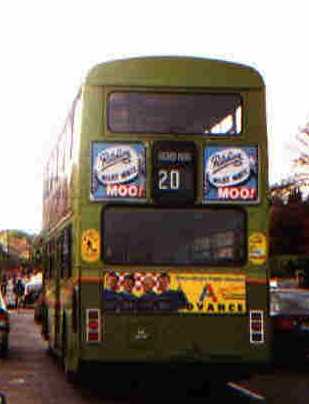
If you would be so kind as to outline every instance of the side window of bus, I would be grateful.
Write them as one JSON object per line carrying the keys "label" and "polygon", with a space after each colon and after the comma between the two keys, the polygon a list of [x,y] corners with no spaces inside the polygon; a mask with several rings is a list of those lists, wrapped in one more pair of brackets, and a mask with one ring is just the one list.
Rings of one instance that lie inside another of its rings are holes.
{"label": "side window of bus", "polygon": [[52,279],[54,278],[55,274],[55,244],[54,240],[51,240],[48,245],[48,258],[49,278]]}
{"label": "side window of bus", "polygon": [[70,278],[71,276],[72,270],[71,268],[72,264],[71,255],[71,226],[67,226],[64,230],[61,237],[61,260],[60,264],[61,270],[61,278]]}
{"label": "side window of bus", "polygon": [[67,262],[68,274],[68,278],[71,278],[72,274],[72,226],[69,226],[67,229]]}
{"label": "side window of bus", "polygon": [[51,256],[51,246],[49,241],[46,247],[46,256],[47,278],[50,279],[51,279],[51,274],[52,272],[51,267],[52,263]]}
{"label": "side window of bus", "polygon": [[63,255],[64,255],[63,251],[64,239],[64,235],[62,232],[57,241],[57,262],[60,268],[60,279],[63,279],[64,277],[65,269]]}
{"label": "side window of bus", "polygon": [[81,92],[80,90],[74,101],[70,115],[70,157],[72,160],[75,150],[77,137],[77,133],[78,133],[80,129],[81,119]]}
{"label": "side window of bus", "polygon": [[47,244],[44,244],[43,246],[42,253],[43,251],[42,262],[44,270],[43,273],[44,280],[47,280],[48,278],[49,273],[48,272],[48,253]]}

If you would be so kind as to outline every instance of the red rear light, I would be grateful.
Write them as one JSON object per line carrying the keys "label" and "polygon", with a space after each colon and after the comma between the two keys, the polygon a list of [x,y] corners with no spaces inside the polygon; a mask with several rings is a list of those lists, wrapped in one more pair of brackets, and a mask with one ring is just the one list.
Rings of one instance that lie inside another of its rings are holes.
{"label": "red rear light", "polygon": [[255,332],[261,332],[262,330],[262,323],[260,322],[252,322],[251,326],[251,330]]}
{"label": "red rear light", "polygon": [[253,344],[263,344],[264,342],[264,312],[261,310],[250,310],[249,313],[249,323],[250,339],[250,343]]}
{"label": "red rear light", "polygon": [[99,333],[95,332],[91,332],[93,333],[89,333],[88,336],[88,341],[95,342],[99,341]]}
{"label": "red rear light", "polygon": [[98,321],[90,321],[88,324],[88,328],[92,330],[94,330],[98,329],[99,324]]}
{"label": "red rear light", "polygon": [[97,319],[99,318],[99,314],[98,310],[92,310],[91,308],[88,312],[88,319]]}
{"label": "red rear light", "polygon": [[101,340],[101,313],[100,309],[87,309],[86,312],[86,341],[89,342],[100,342]]}
{"label": "red rear light", "polygon": [[275,321],[275,329],[283,331],[292,331],[295,327],[296,323],[295,320],[287,318],[277,318]]}
{"label": "red rear light", "polygon": [[250,314],[251,321],[262,321],[263,317],[261,311],[251,311]]}
{"label": "red rear light", "polygon": [[5,312],[0,312],[0,328],[9,328],[9,323],[8,314]]}

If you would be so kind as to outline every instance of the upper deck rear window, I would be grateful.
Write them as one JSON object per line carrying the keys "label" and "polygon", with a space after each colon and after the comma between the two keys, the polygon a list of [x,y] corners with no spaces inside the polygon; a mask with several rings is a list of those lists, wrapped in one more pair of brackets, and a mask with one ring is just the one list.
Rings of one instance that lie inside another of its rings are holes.
{"label": "upper deck rear window", "polygon": [[241,134],[242,124],[242,100],[240,94],[208,94],[200,93],[196,94],[170,93],[126,92],[115,92],[110,94],[108,101],[108,126],[111,132],[119,133],[176,134],[222,135],[234,136]]}

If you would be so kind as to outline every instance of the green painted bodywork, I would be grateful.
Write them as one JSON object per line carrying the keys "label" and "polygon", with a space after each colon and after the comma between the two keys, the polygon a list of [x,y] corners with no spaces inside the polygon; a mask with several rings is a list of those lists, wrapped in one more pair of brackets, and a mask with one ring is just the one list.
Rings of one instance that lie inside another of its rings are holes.
{"label": "green painted bodywork", "polygon": [[[190,141],[195,142],[200,157],[205,145],[259,145],[260,166],[259,185],[260,201],[257,205],[242,204],[247,213],[247,237],[253,232],[262,232],[268,237],[268,214],[269,204],[266,196],[267,192],[268,165],[264,85],[260,74],[250,67],[218,61],[194,58],[168,57],[151,57],[116,61],[95,66],[86,77],[82,90],[81,129],[79,136],[79,154],[72,183],[71,193],[73,212],[69,221],[73,227],[73,270],[72,277],[76,280],[74,284],[78,293],[79,310],[78,333],[72,333],[71,321],[72,307],[70,299],[63,299],[61,306],[61,318],[66,317],[66,333],[68,337],[70,354],[69,368],[75,369],[80,361],[125,362],[168,362],[172,361],[214,363],[266,363],[270,357],[271,335],[268,314],[268,262],[258,266],[247,263],[242,267],[229,268],[225,267],[169,267],[168,271],[195,272],[231,272],[244,273],[247,278],[247,309],[263,309],[265,316],[265,344],[251,345],[249,339],[249,320],[247,315],[232,316],[226,315],[184,315],[180,314],[152,315],[104,315],[102,321],[102,343],[89,345],[85,340],[85,309],[90,307],[103,309],[101,296],[103,288],[102,280],[104,271],[112,270],[129,272],[146,270],[140,266],[106,266],[102,260],[92,263],[82,261],[80,246],[82,232],[87,229],[97,229],[101,234],[101,215],[106,203],[89,201],[90,185],[91,144],[95,141],[143,141],[147,150],[147,173],[151,172],[152,159],[151,150],[154,142],[160,140],[189,140],[188,135],[146,135],[110,134],[106,122],[106,103],[108,94],[115,90],[166,91],[197,92],[239,92],[243,98],[243,131],[240,137],[205,138],[199,135],[190,136]],[[202,158],[198,164],[198,191],[195,205],[208,209],[202,204],[203,176]],[[150,340],[138,342],[133,339],[139,326],[144,327],[151,335]],[[62,281],[60,294],[73,289],[71,280]],[[150,197],[151,179],[147,178],[147,204],[153,204]],[[49,314],[50,328],[53,329],[54,313],[51,305]],[[161,271],[162,267],[147,267],[147,271]],[[61,230],[56,230],[47,237],[51,238]],[[49,344],[53,345],[53,336]]]}
{"label": "green painted bodywork", "polygon": [[260,89],[264,86],[262,78],[257,71],[250,67],[238,64],[230,63],[214,60],[207,60],[198,58],[174,57],[151,57],[149,58],[137,58],[115,61],[98,65],[93,68],[89,73],[85,81],[86,85],[95,86],[135,86],[171,87],[220,88],[227,88],[234,89],[238,88],[247,89]]}

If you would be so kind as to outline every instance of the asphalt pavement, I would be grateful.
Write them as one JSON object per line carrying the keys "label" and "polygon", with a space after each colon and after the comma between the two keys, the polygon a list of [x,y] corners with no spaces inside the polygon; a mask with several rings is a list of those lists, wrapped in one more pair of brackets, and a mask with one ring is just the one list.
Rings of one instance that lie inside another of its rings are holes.
{"label": "asphalt pavement", "polygon": [[102,400],[98,400],[89,393],[75,387],[66,382],[62,370],[53,357],[47,355],[46,350],[47,346],[45,341],[41,338],[39,326],[33,322],[33,310],[20,310],[20,312],[12,311],[10,314],[11,323],[10,344],[10,350],[7,358],[0,359],[0,391],[6,393],[8,404],[71,404],[102,403]]}

